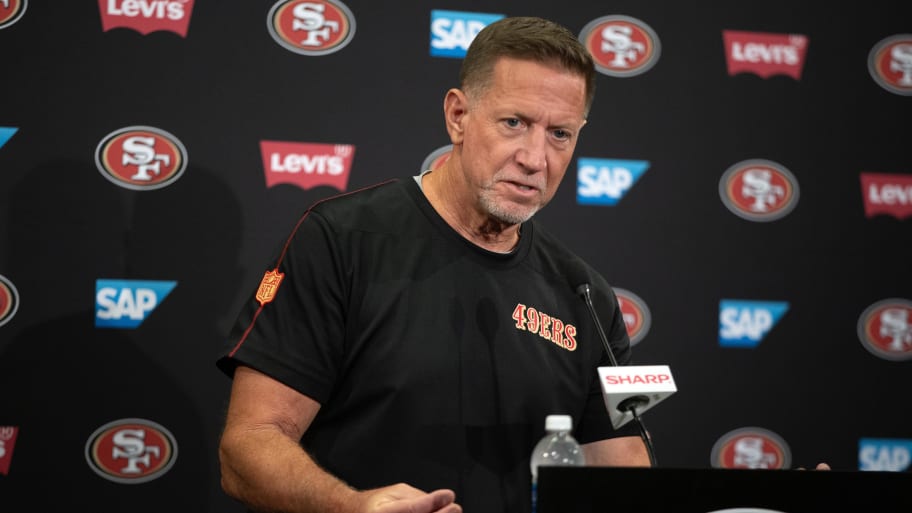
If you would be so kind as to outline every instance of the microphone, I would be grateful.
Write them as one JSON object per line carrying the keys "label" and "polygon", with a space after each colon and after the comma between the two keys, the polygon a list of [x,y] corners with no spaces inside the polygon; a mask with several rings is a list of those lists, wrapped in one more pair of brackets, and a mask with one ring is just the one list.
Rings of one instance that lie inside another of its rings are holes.
{"label": "microphone", "polygon": [[651,440],[639,416],[672,394],[677,391],[670,369],[667,365],[637,366],[619,366],[592,302],[589,283],[584,282],[574,289],[585,303],[610,362],[610,367],[599,367],[598,371],[604,399],[613,427],[617,429],[631,421],[636,421],[649,455],[652,466],[657,466]]}

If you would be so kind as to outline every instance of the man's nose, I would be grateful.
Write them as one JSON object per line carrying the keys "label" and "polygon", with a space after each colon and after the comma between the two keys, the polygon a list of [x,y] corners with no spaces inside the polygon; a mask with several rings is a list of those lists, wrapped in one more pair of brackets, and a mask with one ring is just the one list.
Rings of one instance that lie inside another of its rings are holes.
{"label": "man's nose", "polygon": [[541,130],[530,130],[524,139],[522,147],[516,152],[516,159],[518,163],[530,173],[543,171],[547,170],[547,156],[546,152],[547,138],[546,130]]}

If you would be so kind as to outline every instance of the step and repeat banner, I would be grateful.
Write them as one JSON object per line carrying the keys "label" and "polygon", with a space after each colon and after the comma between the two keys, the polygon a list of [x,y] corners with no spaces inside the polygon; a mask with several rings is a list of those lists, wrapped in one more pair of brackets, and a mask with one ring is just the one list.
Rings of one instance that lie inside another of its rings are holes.
{"label": "step and repeat banner", "polygon": [[220,490],[216,449],[230,382],[213,364],[242,299],[257,285],[265,262],[302,210],[319,199],[439,165],[451,151],[442,116],[444,92],[455,85],[465,48],[483,26],[507,15],[535,15],[555,20],[577,33],[597,62],[597,93],[590,117],[559,193],[538,218],[606,276],[620,298],[637,365],[670,365],[680,391],[644,415],[661,466],[780,469],[830,463],[836,470],[909,471],[912,452],[912,158],[912,23],[893,1],[849,2],[821,10],[792,2],[710,3],[419,1],[399,5],[363,0],[270,0],[227,3],[201,0],[110,0],[67,2],[0,0],[0,346],[0,511],[240,511]]}

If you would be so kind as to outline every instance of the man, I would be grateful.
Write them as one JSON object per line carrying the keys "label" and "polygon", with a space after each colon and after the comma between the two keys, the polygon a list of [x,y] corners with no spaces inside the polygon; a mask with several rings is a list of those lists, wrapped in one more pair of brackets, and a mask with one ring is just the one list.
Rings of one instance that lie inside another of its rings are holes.
{"label": "man", "polygon": [[483,29],[469,48],[461,74],[461,88],[447,91],[444,102],[445,124],[454,148],[444,166],[408,180],[396,180],[317,203],[305,213],[264,277],[254,300],[243,310],[219,366],[235,379],[220,449],[223,489],[252,508],[271,511],[358,512],[520,512],[530,510],[530,453],[543,432],[546,414],[571,414],[589,465],[648,466],[648,452],[633,427],[612,430],[598,384],[596,367],[608,361],[594,324],[574,288],[584,282],[595,288],[594,302],[620,364],[630,362],[629,342],[615,296],[605,280],[530,218],[553,197],[570,161],[593,97],[595,77],[591,57],[571,32],[539,18],[506,18]]}

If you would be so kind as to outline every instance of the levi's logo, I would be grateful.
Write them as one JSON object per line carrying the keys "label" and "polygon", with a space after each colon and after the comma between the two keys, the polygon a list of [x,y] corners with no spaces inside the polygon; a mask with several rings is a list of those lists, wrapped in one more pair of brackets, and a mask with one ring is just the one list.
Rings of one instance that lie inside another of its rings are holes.
{"label": "levi's logo", "polygon": [[901,220],[912,215],[912,175],[887,174],[875,173],[861,173],[861,185],[864,204],[865,216],[869,218],[881,214],[891,215]]}
{"label": "levi's logo", "polygon": [[0,426],[0,474],[4,475],[8,475],[19,427],[15,426]]}
{"label": "levi's logo", "polygon": [[804,35],[751,32],[724,30],[723,35],[729,76],[744,72],[754,73],[762,78],[768,78],[773,75],[782,74],[799,80],[803,69],[808,42],[808,38]]}
{"label": "levi's logo", "polygon": [[340,144],[303,143],[263,140],[260,143],[267,188],[284,183],[297,186],[305,190],[322,185],[336,188],[341,191],[346,191],[355,149],[354,145]]}
{"label": "levi's logo", "polygon": [[104,32],[117,28],[126,28],[134,30],[144,35],[157,31],[170,31],[182,37],[186,37],[193,6],[195,0],[99,0],[99,5],[102,23],[102,28]]}

